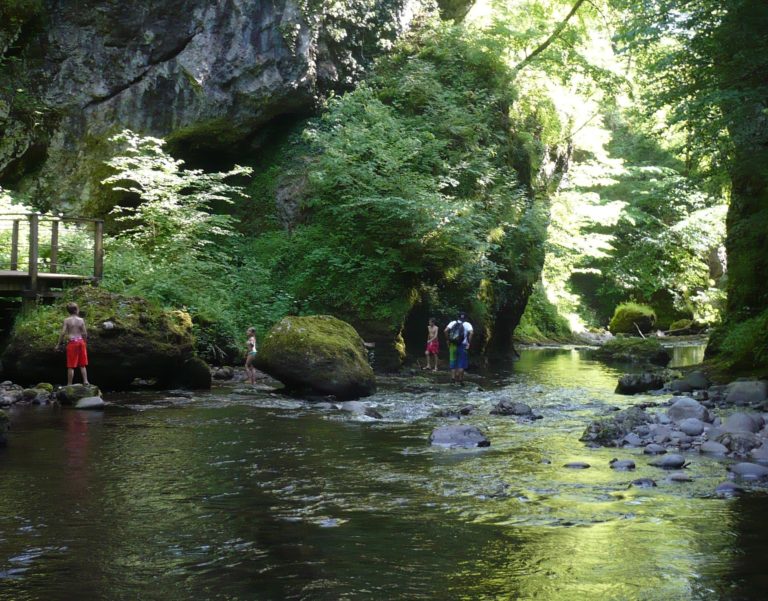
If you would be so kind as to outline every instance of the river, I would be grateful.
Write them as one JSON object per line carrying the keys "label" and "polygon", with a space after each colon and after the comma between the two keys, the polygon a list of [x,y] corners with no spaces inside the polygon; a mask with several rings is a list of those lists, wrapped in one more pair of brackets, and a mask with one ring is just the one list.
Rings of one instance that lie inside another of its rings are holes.
{"label": "river", "polygon": [[[466,390],[449,387],[446,374],[382,379],[379,392],[368,400],[385,418],[377,420],[257,391],[252,393],[229,385],[189,397],[139,391],[106,398],[124,405],[100,413],[41,407],[15,410],[8,448],[0,452],[0,599],[18,601],[219,599],[224,600],[420,600],[533,599],[549,601],[598,600],[764,600],[768,584],[764,563],[768,549],[767,496],[759,490],[741,498],[719,499],[712,493],[725,474],[723,462],[690,454],[692,483],[673,483],[635,449],[590,449],[578,440],[590,418],[613,406],[625,407],[640,399],[612,394],[621,371],[592,361],[580,351],[563,348],[523,350],[521,359],[472,376]],[[479,410],[461,421],[481,427],[493,444],[483,450],[448,450],[427,445],[432,428],[452,422],[434,413],[470,402]],[[488,414],[488,409],[502,396],[526,401],[544,418],[526,423]],[[634,458],[639,467],[634,473],[616,472],[607,467],[612,457]],[[678,365],[700,360],[701,346],[675,350]],[[654,477],[659,486],[650,490],[627,486],[637,477]],[[591,463],[590,470],[568,470],[562,464],[579,460]]]}

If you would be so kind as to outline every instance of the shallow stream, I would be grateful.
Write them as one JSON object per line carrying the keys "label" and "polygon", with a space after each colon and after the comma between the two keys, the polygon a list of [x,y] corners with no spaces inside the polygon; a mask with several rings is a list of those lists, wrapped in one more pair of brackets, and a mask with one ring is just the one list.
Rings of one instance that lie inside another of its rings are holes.
{"label": "shallow stream", "polygon": [[[764,567],[768,549],[768,497],[758,490],[735,500],[715,498],[714,487],[726,478],[723,462],[690,454],[692,483],[671,482],[636,449],[590,449],[578,440],[588,421],[611,407],[667,397],[622,397],[612,393],[621,371],[590,360],[579,350],[560,349],[523,350],[521,359],[473,375],[466,389],[450,388],[446,373],[383,379],[378,394],[366,400],[384,416],[379,420],[232,385],[189,397],[144,392],[105,397],[126,406],[99,413],[41,407],[15,410],[8,449],[0,450],[0,599],[17,601],[225,599],[229,600],[454,599],[627,600],[719,600],[765,599],[768,577]],[[490,448],[458,451],[428,446],[431,429],[452,422],[434,413],[468,403],[477,404],[477,412],[461,421],[480,427],[491,440]],[[544,418],[530,423],[487,414],[502,396],[529,403]],[[700,361],[701,346],[676,349],[677,365]],[[635,459],[636,472],[614,472],[607,464],[612,457]],[[653,477],[659,486],[651,489],[628,487],[630,480]],[[570,461],[587,461],[592,468],[573,471],[562,466]]]}

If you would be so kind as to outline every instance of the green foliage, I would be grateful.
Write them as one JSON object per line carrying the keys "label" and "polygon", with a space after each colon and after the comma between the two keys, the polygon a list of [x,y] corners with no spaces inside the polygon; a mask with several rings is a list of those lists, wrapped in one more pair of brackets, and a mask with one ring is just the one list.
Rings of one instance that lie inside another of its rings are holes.
{"label": "green foliage", "polygon": [[618,305],[615,309],[614,314],[610,322],[609,327],[610,331],[614,333],[626,333],[633,334],[637,333],[637,328],[644,332],[649,331],[656,321],[656,315],[653,309],[649,306],[630,302]]}
{"label": "green foliage", "polygon": [[558,313],[557,309],[548,299],[542,285],[538,284],[534,288],[519,324],[515,330],[515,339],[525,343],[548,341],[557,341],[564,342],[572,339],[572,333],[568,322]]}
{"label": "green foliage", "polygon": [[226,173],[204,173],[198,170],[184,170],[181,163],[164,152],[162,140],[142,138],[130,132],[124,132],[114,140],[123,144],[122,153],[107,162],[117,173],[105,179],[104,183],[136,195],[138,203],[134,206],[115,208],[119,221],[129,226],[105,241],[105,287],[123,293],[145,297],[168,307],[183,307],[193,316],[198,352],[207,360],[217,362],[235,358],[238,352],[237,340],[243,338],[246,327],[254,326],[262,332],[286,313],[290,305],[289,297],[278,292],[269,283],[269,272],[248,257],[251,248],[234,232],[234,220],[230,215],[210,212],[210,204],[226,204],[243,193],[241,187],[226,183],[227,178],[249,173],[248,169],[238,167]]}
{"label": "green foliage", "polygon": [[768,376],[768,309],[754,317],[739,321],[727,322],[717,329],[711,338],[707,349],[708,361],[714,368],[728,376],[738,375],[763,377]]}
{"label": "green foliage", "polygon": [[303,137],[310,147],[304,161],[309,171],[299,222],[288,232],[263,235],[252,242],[253,255],[296,300],[299,312],[331,312],[352,320],[373,319],[397,328],[420,293],[429,290],[434,304],[465,306],[486,283],[493,291],[484,298],[500,304],[512,287],[519,294],[518,280],[536,246],[540,246],[543,229],[523,220],[532,214],[511,159],[517,144],[510,126],[508,110],[512,100],[508,67],[498,54],[491,53],[481,33],[457,27],[428,28],[398,44],[390,55],[379,60],[369,81],[348,94],[329,100],[326,113],[307,127]]}

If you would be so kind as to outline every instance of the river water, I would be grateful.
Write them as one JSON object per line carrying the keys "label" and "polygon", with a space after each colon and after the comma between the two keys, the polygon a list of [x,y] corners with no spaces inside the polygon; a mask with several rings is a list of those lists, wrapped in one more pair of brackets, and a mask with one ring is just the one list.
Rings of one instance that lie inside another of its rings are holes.
{"label": "river water", "polygon": [[[768,551],[768,497],[759,490],[735,499],[718,499],[712,492],[725,475],[724,463],[691,454],[690,483],[673,483],[635,449],[589,449],[577,440],[591,417],[641,400],[612,394],[620,371],[592,361],[575,349],[523,350],[521,359],[472,376],[466,390],[449,387],[446,374],[383,379],[378,394],[368,400],[385,418],[380,421],[259,391],[224,387],[189,398],[144,392],[106,398],[125,405],[100,413],[42,407],[15,410],[9,448],[0,451],[0,599],[17,601],[226,599],[389,600],[537,599],[551,601],[594,600],[765,600],[768,580],[763,561]],[[461,420],[479,427],[492,439],[490,448],[471,450],[431,448],[427,440],[432,428],[452,421],[433,414],[467,403],[478,405],[477,413]],[[529,424],[487,413],[502,396],[526,401],[545,417]],[[636,472],[615,472],[607,466],[612,457],[636,459]],[[700,359],[701,346],[676,350],[678,365]],[[652,476],[659,486],[648,490],[627,486],[631,479]],[[590,470],[568,470],[562,464],[579,460],[591,463]]]}

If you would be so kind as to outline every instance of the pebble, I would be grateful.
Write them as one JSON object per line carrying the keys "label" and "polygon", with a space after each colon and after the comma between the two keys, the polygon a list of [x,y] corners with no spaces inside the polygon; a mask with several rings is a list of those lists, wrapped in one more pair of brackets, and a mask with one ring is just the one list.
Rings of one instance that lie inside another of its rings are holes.
{"label": "pebble", "polygon": [[673,482],[689,482],[693,479],[687,474],[683,472],[675,472],[669,475],[668,479]]}
{"label": "pebble", "polygon": [[585,462],[572,462],[564,465],[565,468],[574,469],[587,469],[591,467],[591,465]]}

